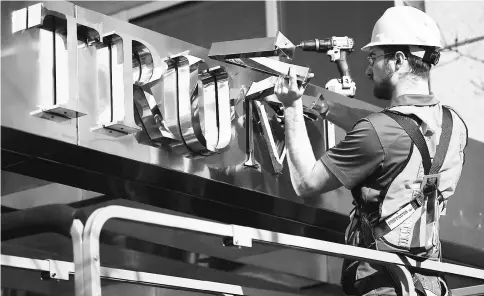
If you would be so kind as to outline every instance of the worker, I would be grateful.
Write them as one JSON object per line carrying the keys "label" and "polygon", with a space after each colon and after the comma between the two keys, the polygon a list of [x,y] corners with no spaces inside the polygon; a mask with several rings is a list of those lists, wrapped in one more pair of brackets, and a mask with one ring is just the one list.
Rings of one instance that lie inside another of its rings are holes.
{"label": "worker", "polygon": [[[285,135],[291,182],[298,196],[306,196],[327,192],[343,186],[352,192],[355,208],[350,214],[350,224],[346,232],[346,242],[352,245],[384,251],[395,252],[404,256],[419,257],[423,260],[441,260],[441,246],[439,238],[439,219],[441,214],[445,214],[447,200],[454,192],[464,163],[464,149],[467,144],[467,129],[464,122],[454,110],[443,106],[429,88],[429,74],[431,67],[437,64],[441,45],[438,25],[425,13],[412,7],[400,6],[387,9],[374,26],[370,43],[361,49],[368,54],[368,67],[365,73],[373,83],[373,93],[379,99],[388,101],[388,107],[384,111],[372,114],[358,121],[341,142],[327,151],[318,161],[315,157],[307,134],[303,113],[302,96],[304,89],[298,85],[294,71],[289,70],[288,75],[279,77],[275,87],[275,94],[284,107]],[[448,289],[441,275],[412,270],[396,265],[347,260],[343,263],[342,286],[347,295],[447,295]]]}

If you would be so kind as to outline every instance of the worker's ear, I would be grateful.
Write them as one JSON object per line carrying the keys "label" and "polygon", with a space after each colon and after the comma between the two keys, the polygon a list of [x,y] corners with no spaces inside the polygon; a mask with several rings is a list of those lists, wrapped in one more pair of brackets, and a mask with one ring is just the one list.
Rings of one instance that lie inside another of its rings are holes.
{"label": "worker's ear", "polygon": [[407,58],[403,52],[401,51],[397,51],[395,54],[395,62],[396,60],[395,66],[395,70],[401,69],[399,68],[403,66],[405,60],[407,60]]}

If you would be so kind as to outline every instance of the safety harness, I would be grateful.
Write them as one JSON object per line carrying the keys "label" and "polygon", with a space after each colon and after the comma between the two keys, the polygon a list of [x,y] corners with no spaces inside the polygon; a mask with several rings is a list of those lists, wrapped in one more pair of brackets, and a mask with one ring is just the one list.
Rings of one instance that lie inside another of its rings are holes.
{"label": "safety harness", "polygon": [[[422,159],[424,170],[424,176],[422,181],[421,192],[418,196],[389,217],[372,227],[372,236],[375,241],[383,237],[395,228],[412,216],[413,213],[423,206],[424,202],[427,202],[426,217],[427,223],[432,222],[439,222],[435,212],[441,210],[436,207],[436,197],[439,204],[443,202],[443,198],[438,188],[440,177],[439,173],[446,156],[452,134],[453,119],[449,109],[443,106],[442,131],[433,162],[431,160],[430,154],[425,140],[419,128],[419,126],[411,117],[390,110],[386,110],[382,112],[393,119],[404,129],[420,152]],[[396,276],[406,281],[410,281],[418,294],[422,295],[426,295],[424,285],[417,274],[410,271],[408,272],[402,267],[388,269]],[[444,279],[444,285],[441,285],[441,295],[451,295]],[[426,239],[425,246],[419,249],[428,251],[438,244],[428,244],[428,239]],[[402,285],[402,294],[405,294],[404,289]],[[447,291],[442,294],[444,287]],[[408,291],[410,296],[413,293]],[[439,251],[441,260],[441,251]]]}
{"label": "safety harness", "polygon": [[[439,204],[444,202],[443,197],[438,188],[440,177],[439,173],[446,156],[452,134],[453,124],[452,114],[448,108],[443,105],[442,124],[442,130],[434,158],[432,162],[426,142],[420,130],[420,119],[412,115],[402,114],[392,110],[385,110],[381,112],[395,120],[407,133],[421,154],[424,170],[424,174],[419,194],[412,200],[381,222],[377,216],[378,211],[368,211],[367,207],[357,202],[351,225],[347,234],[347,238],[355,236],[360,237],[357,241],[362,241],[365,247],[385,250],[384,236],[409,219],[415,212],[420,210],[425,217],[425,232],[438,231],[438,227],[440,211]],[[415,295],[415,293],[426,295],[424,289],[429,288],[418,278],[422,275],[410,271],[404,267],[391,265],[386,268],[398,279],[401,285],[401,295]],[[432,239],[426,239],[417,247],[412,247],[403,254],[415,257],[422,257],[416,254],[424,254],[423,259],[427,258],[437,250],[441,259],[440,244],[438,240],[438,232]],[[447,290],[444,295],[451,295],[445,283],[441,285],[442,291]],[[430,225],[437,223],[433,230]],[[387,251],[396,251],[389,248]]]}
{"label": "safety harness", "polygon": [[431,205],[435,205],[435,198],[439,198],[439,203],[443,202],[442,196],[438,190],[439,180],[439,172],[442,166],[446,156],[452,134],[453,119],[449,109],[443,106],[443,112],[442,131],[433,162],[432,162],[426,142],[416,123],[408,116],[390,110],[386,110],[382,112],[396,121],[407,133],[418,149],[422,157],[424,172],[424,177],[422,181],[421,194],[404,206],[399,210],[383,221],[373,227],[373,235],[374,239],[378,239],[384,236],[407,219],[418,209],[422,206],[426,198],[428,198],[427,221],[433,217],[436,209]]}

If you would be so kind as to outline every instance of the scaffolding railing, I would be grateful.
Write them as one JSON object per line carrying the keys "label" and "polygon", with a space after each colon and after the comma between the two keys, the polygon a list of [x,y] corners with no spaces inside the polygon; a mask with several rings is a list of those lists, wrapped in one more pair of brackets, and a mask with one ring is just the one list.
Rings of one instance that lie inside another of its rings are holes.
{"label": "scaffolding railing", "polygon": [[[83,259],[84,266],[83,270],[84,288],[87,296],[101,296],[101,281],[100,248],[99,238],[101,230],[106,222],[111,219],[120,219],[173,228],[182,229],[195,232],[219,236],[223,238],[226,244],[230,244],[241,247],[251,247],[253,241],[279,245],[287,248],[291,248],[343,258],[347,258],[385,264],[394,264],[411,268],[465,276],[484,280],[484,270],[465,266],[428,260],[424,261],[418,261],[396,254],[324,241],[303,237],[240,226],[220,223],[185,217],[120,206],[107,206],[92,213],[86,223],[83,235]],[[484,286],[475,286],[471,292],[484,292]]]}
{"label": "scaffolding railing", "polygon": [[[187,278],[144,272],[100,266],[100,278],[104,280],[118,281],[119,282],[151,286],[178,290],[203,292],[211,294],[240,295],[289,296],[295,296],[298,294],[243,286],[203,280],[198,280]],[[68,280],[64,277],[68,275],[83,274],[75,266],[72,262],[57,260],[46,260],[7,255],[1,254],[1,265],[7,267],[48,273],[57,272],[62,273],[62,278],[55,276],[53,277],[59,280]],[[83,283],[77,286],[78,277],[75,277],[76,284],[75,291],[75,296],[90,295],[83,287]]]}
{"label": "scaffolding railing", "polygon": [[[69,275],[74,275],[76,296],[101,296],[101,279],[104,279],[180,290],[199,291],[212,294],[241,295],[294,296],[294,294],[280,291],[275,291],[209,281],[191,279],[101,266],[100,261],[100,233],[106,222],[111,219],[120,219],[207,234],[221,237],[225,245],[231,245],[241,247],[251,247],[253,242],[264,243],[343,258],[349,258],[384,264],[394,264],[402,266],[470,277],[484,280],[484,270],[454,264],[431,261],[419,262],[396,254],[350,246],[297,236],[240,226],[202,220],[120,206],[108,206],[94,211],[87,220],[85,228],[80,220],[74,219],[70,229],[70,233],[73,243],[74,263],[56,260],[46,260],[27,258],[2,254],[1,259],[2,266],[47,272],[51,278],[62,280],[69,279]],[[461,296],[484,295],[484,285],[479,285],[452,290],[453,295]]]}
{"label": "scaffolding railing", "polygon": [[[2,241],[29,235],[50,232],[55,232],[71,238],[75,270],[82,270],[83,266],[82,261],[82,237],[84,229],[84,225],[82,221],[86,219],[83,212],[66,205],[58,204],[40,206],[14,212],[2,214],[1,223],[1,227]],[[55,260],[44,260],[36,261],[38,265],[32,265],[29,258],[18,257],[18,259],[6,257],[2,254],[1,266],[11,266],[26,269],[36,269],[33,267],[38,266],[37,270],[46,272],[48,277],[61,280],[68,280],[71,269],[65,268],[68,266]],[[74,274],[75,280],[75,291],[81,291],[83,283],[82,272],[78,272]],[[82,294],[76,294],[76,296],[80,296]]]}

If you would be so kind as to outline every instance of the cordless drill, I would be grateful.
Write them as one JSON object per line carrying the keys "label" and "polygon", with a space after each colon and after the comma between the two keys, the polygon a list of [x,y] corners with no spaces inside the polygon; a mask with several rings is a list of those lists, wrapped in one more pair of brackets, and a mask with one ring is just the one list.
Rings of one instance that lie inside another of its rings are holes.
{"label": "cordless drill", "polygon": [[327,89],[349,97],[355,97],[356,86],[351,77],[347,61],[347,57],[354,49],[354,42],[353,38],[346,37],[335,37],[320,39],[306,40],[301,42],[297,47],[302,49],[304,51],[311,51],[325,53],[331,58],[331,62],[336,62],[337,67],[341,77],[341,79],[333,79],[328,82],[325,87]]}

